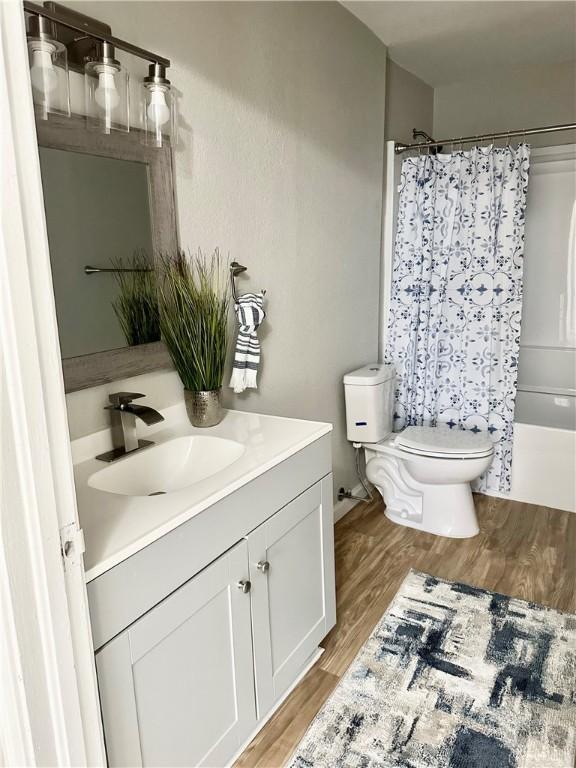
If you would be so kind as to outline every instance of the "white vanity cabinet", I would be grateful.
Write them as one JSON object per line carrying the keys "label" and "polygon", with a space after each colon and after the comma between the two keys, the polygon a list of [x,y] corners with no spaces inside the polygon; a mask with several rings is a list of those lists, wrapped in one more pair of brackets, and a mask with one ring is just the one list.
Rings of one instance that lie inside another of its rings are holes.
{"label": "white vanity cabinet", "polygon": [[334,607],[333,562],[331,557],[324,558],[324,549],[333,545],[332,520],[322,513],[321,491],[319,483],[308,490],[248,535],[252,605],[252,619],[258,716],[263,716],[291,684],[307,660],[335,622]]}
{"label": "white vanity cabinet", "polygon": [[248,572],[247,543],[240,542],[109,643],[96,655],[97,669],[109,765],[138,766],[223,766],[238,749],[256,724],[251,629],[250,593],[237,588]]}
{"label": "white vanity cabinet", "polygon": [[318,644],[335,623],[332,486],[329,462],[329,438],[313,444],[139,552],[88,585],[106,749],[110,766],[226,766],[251,738],[318,653]]}

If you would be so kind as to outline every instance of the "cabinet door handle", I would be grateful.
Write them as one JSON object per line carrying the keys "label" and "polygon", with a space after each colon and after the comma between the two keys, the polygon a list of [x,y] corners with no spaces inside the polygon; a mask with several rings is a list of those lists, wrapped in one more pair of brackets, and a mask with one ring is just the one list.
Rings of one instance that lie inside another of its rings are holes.
{"label": "cabinet door handle", "polygon": [[241,590],[244,594],[249,593],[251,589],[251,582],[248,580],[242,580],[237,583],[237,588]]}
{"label": "cabinet door handle", "polygon": [[265,574],[269,571],[270,567],[270,563],[267,561],[259,561],[256,566],[258,570],[259,570],[264,574]]}

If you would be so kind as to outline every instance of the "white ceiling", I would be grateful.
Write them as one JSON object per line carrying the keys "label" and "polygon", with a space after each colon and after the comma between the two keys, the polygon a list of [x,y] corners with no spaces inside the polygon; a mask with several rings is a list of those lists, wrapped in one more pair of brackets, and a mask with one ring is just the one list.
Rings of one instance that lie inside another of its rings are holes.
{"label": "white ceiling", "polygon": [[368,2],[360,0],[341,3],[388,45],[391,59],[432,86],[473,79],[486,79],[504,68],[534,64],[549,64],[576,59],[576,3],[570,0],[541,2],[536,0],[440,0],[384,0]]}

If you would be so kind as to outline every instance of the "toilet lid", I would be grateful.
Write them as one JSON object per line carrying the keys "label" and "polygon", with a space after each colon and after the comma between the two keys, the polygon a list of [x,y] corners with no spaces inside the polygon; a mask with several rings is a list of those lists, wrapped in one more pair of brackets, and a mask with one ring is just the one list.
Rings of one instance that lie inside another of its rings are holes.
{"label": "toilet lid", "polygon": [[472,458],[489,455],[493,451],[493,446],[489,438],[484,434],[458,429],[456,430],[441,426],[435,427],[427,427],[409,426],[397,436],[396,446],[402,450],[430,456],[456,456]]}

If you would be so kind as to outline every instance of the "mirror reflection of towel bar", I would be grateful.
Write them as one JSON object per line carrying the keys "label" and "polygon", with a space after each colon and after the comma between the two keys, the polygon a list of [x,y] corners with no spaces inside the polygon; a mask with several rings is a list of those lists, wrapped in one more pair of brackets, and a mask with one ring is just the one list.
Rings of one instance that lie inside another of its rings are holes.
{"label": "mirror reflection of towel bar", "polygon": [[136,272],[150,272],[154,271],[153,268],[103,268],[86,265],[84,268],[85,275],[89,275],[99,273],[116,273],[123,272],[121,273]]}

